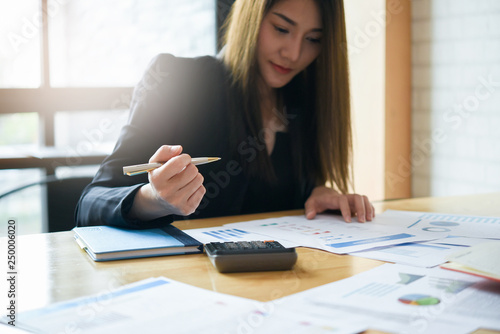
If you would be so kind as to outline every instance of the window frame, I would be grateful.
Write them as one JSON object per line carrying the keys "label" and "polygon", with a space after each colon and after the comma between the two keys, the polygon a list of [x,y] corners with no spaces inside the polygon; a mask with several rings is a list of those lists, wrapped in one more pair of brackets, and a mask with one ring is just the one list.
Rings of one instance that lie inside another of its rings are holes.
{"label": "window frame", "polygon": [[[64,88],[52,87],[50,83],[50,59],[49,42],[50,36],[48,30],[49,21],[48,12],[48,0],[40,0],[40,6],[42,22],[40,32],[41,85],[37,88],[0,88],[0,114],[8,114],[36,112],[39,118],[39,145],[41,149],[53,148],[55,144],[55,114],[59,111],[111,110],[123,108],[124,103],[129,103],[134,87],[87,87],[83,88],[73,87]],[[32,168],[36,167],[45,169],[47,175],[55,175],[55,166],[64,165],[64,159],[70,157],[66,154],[54,154],[45,157],[15,156],[0,157],[0,169]],[[81,157],[81,165],[99,164],[104,157],[103,152]]]}
{"label": "window frame", "polygon": [[[123,109],[124,105],[129,105],[134,87],[52,87],[50,83],[51,75],[49,41],[50,37],[49,30],[48,0],[39,0],[42,19],[40,33],[41,85],[37,88],[0,88],[0,114],[10,114],[36,112],[39,118],[39,144],[40,150],[55,148],[55,116],[58,111],[72,112],[94,110],[112,110]],[[67,152],[42,157],[18,156],[0,156],[0,169],[33,168],[44,168],[47,175],[55,175],[55,166],[64,165],[64,160],[71,158]],[[220,28],[227,15],[228,11],[234,0],[218,0],[215,9],[217,36],[216,40],[220,41]],[[80,162],[78,166],[98,164],[106,157],[101,151],[87,155],[77,157]]]}

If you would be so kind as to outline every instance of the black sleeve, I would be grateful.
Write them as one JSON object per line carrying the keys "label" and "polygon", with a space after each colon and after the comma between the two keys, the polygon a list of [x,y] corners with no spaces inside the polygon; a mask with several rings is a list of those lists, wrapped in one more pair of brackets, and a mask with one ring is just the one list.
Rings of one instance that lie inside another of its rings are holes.
{"label": "black sleeve", "polygon": [[182,58],[177,58],[171,55],[162,54],[156,57],[150,64],[140,83],[135,88],[131,105],[131,112],[128,123],[122,130],[119,138],[112,154],[104,160],[91,184],[85,188],[76,209],[75,216],[77,226],[108,225],[135,228],[149,228],[168,224],[172,222],[173,216],[168,216],[148,222],[129,219],[127,216],[132,206],[134,196],[141,186],[148,182],[146,174],[130,177],[123,174],[122,167],[128,165],[146,163],[158,148],[162,145],[174,145],[179,144],[179,133],[185,130],[179,125],[188,123],[181,118],[190,117],[186,105],[189,100],[189,92],[192,81],[194,68],[193,63],[201,63],[192,59]]}

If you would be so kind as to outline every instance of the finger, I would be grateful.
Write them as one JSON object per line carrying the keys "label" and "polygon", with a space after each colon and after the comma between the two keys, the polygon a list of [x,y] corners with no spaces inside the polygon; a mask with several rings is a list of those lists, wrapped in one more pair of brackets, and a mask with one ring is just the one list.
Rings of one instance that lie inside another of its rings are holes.
{"label": "finger", "polygon": [[307,211],[306,214],[306,219],[310,220],[315,218],[317,213],[315,210],[309,210],[311,211]]}
{"label": "finger", "polygon": [[188,199],[187,204],[191,209],[193,213],[200,204],[202,199],[206,192],[206,189],[202,184]]}
{"label": "finger", "polygon": [[367,221],[372,221],[372,220],[374,216],[374,208],[371,204],[367,196],[362,196],[364,202],[364,206],[366,211],[366,217]]}
{"label": "finger", "polygon": [[183,171],[187,166],[191,164],[191,157],[187,154],[182,154],[168,160],[164,165],[157,169],[156,173],[161,173],[162,177],[166,180],[171,180],[175,176]]}
{"label": "finger", "polygon": [[[204,189],[203,184],[204,179],[202,175],[198,173],[194,179],[192,180],[177,192],[176,196],[179,202],[179,205],[182,211],[184,211],[188,214],[195,210],[197,206],[193,206],[193,202],[190,202],[191,198],[200,190],[200,187]],[[200,199],[201,202],[202,195]]]}
{"label": "finger", "polygon": [[308,200],[305,204],[305,211],[306,219],[314,219],[317,213],[316,206],[316,201],[312,200]]}
{"label": "finger", "polygon": [[358,220],[358,222],[365,222],[366,220],[366,211],[363,197],[359,195],[355,194],[357,195],[354,195],[354,201],[355,209]]}
{"label": "finger", "polygon": [[178,145],[171,146],[169,145],[163,145],[157,150],[149,160],[149,163],[157,162],[161,162],[162,163],[168,161],[172,158],[179,155],[182,151],[182,146]]}
{"label": "finger", "polygon": [[[171,186],[179,190],[187,186],[192,180],[196,178],[199,173],[199,172],[196,166],[192,164],[188,164],[185,168],[178,173],[173,176],[165,181],[172,185]],[[171,172],[173,171],[169,171],[169,173]]]}
{"label": "finger", "polygon": [[351,215],[351,211],[348,199],[346,199],[348,198],[344,195],[338,197],[339,204],[339,208],[343,217],[346,222],[351,222],[352,220]]}
{"label": "finger", "polygon": [[181,214],[186,215],[190,214],[192,212],[192,208],[188,205],[188,201],[191,196],[195,193],[200,186],[202,186],[203,180],[203,176],[199,173],[193,180],[186,185],[180,189],[177,189],[170,194],[170,197],[165,200],[181,212]]}

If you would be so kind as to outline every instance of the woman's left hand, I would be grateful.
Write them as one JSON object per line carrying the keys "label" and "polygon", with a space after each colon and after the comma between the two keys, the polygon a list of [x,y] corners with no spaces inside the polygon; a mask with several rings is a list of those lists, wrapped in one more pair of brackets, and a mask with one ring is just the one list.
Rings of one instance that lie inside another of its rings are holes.
{"label": "woman's left hand", "polygon": [[305,213],[307,219],[312,219],[319,213],[321,213],[327,210],[340,210],[343,217],[346,222],[351,222],[354,215],[357,216],[358,222],[362,222],[371,221],[375,216],[375,211],[367,196],[355,194],[340,194],[333,189],[322,186],[315,187],[305,203]]}

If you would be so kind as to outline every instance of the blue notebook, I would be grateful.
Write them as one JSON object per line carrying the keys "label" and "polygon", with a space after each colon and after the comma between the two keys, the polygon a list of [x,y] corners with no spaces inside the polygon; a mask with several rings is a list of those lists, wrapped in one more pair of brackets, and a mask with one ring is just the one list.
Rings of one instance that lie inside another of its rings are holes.
{"label": "blue notebook", "polygon": [[169,225],[163,228],[136,230],[104,226],[77,227],[73,229],[75,239],[82,249],[84,249],[94,261],[104,261],[125,259],[147,257],[182,254],[201,253],[203,249],[203,245],[195,239],[173,226]]}

